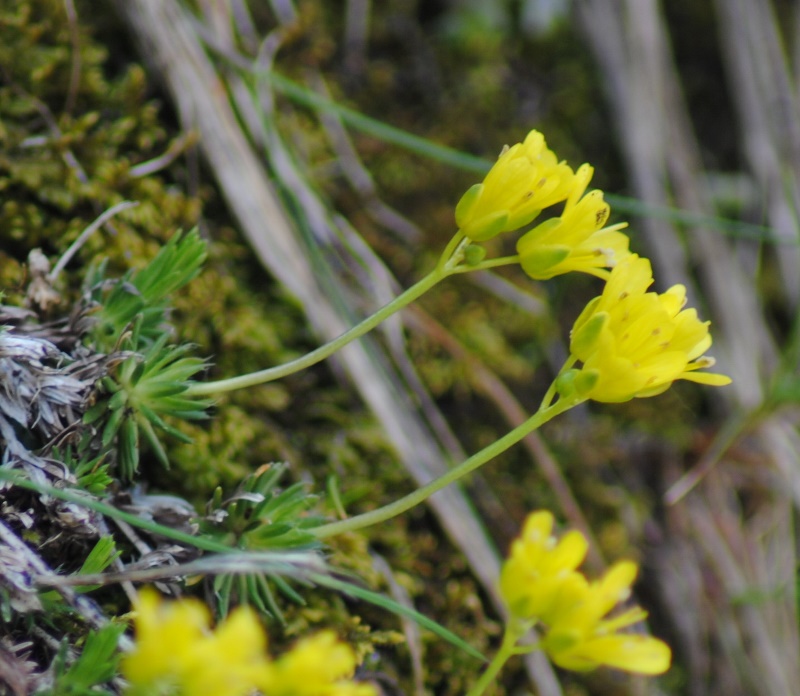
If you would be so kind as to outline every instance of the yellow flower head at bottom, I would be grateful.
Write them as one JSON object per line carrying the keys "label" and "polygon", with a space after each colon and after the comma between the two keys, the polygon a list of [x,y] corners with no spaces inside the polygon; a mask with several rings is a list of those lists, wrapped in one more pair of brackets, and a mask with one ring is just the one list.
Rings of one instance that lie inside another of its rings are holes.
{"label": "yellow flower head at bottom", "polygon": [[296,647],[272,662],[266,654],[266,637],[255,613],[248,607],[238,607],[212,631],[210,627],[210,615],[205,605],[193,598],[164,602],[154,590],[146,589],[141,592],[135,615],[135,648],[122,659],[122,672],[130,684],[130,696],[249,696],[260,691],[271,696],[377,696],[373,685],[348,681],[356,666],[356,659],[350,647],[337,641],[333,633],[326,631],[299,642]]}
{"label": "yellow flower head at bottom", "polygon": [[538,511],[528,515],[521,536],[513,543],[510,554],[501,571],[500,591],[512,614],[506,631],[527,630],[532,623],[540,623],[542,632],[541,647],[556,664],[566,669],[585,671],[604,665],[631,672],[646,674],[660,674],[669,668],[672,653],[663,641],[645,635],[617,632],[645,618],[647,613],[636,607],[611,617],[605,617],[619,602],[627,599],[637,572],[637,565],[628,561],[617,563],[598,581],[591,583],[576,569],[584,559],[588,549],[588,541],[579,531],[569,531],[558,541],[552,533],[554,518],[548,511]]}
{"label": "yellow flower head at bottom", "polygon": [[355,656],[349,646],[339,642],[331,631],[323,631],[309,638],[299,641],[293,649],[272,663],[259,683],[259,688],[270,696],[376,696],[375,688],[371,684],[353,682],[346,680],[353,675],[356,664]]}
{"label": "yellow flower head at bottom", "polygon": [[661,294],[646,291],[653,281],[650,261],[633,254],[621,260],[612,270],[602,295],[591,301],[577,319],[571,333],[570,350],[572,355],[583,363],[583,397],[603,402],[622,402],[633,398],[654,396],[668,389],[675,380],[681,379],[717,386],[728,384],[732,380],[728,376],[698,371],[714,365],[714,359],[703,355],[713,342],[708,330],[709,322],[701,322],[693,308],[685,309],[686,293],[684,286],[676,285]]}
{"label": "yellow flower head at bottom", "polygon": [[246,696],[251,693],[257,677],[267,664],[265,636],[256,615],[247,607],[236,608],[226,620],[220,623],[215,632],[210,630],[210,615],[205,605],[194,599],[164,602],[154,590],[144,589],[141,593],[134,620],[136,635],[135,649],[122,659],[122,671],[135,694],[179,694],[183,696]]}

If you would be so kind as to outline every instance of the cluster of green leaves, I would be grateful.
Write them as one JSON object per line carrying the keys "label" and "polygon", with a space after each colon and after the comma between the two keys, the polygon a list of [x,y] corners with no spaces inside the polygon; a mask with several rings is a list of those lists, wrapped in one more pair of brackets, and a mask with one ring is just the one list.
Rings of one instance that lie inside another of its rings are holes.
{"label": "cluster of green leaves", "polygon": [[189,344],[174,345],[169,343],[171,328],[167,322],[167,297],[198,275],[206,256],[206,246],[195,229],[184,236],[180,231],[163,247],[151,263],[137,273],[130,272],[120,279],[111,282],[104,279],[104,264],[89,273],[87,294],[97,305],[92,335],[96,349],[110,351],[120,356],[119,362],[101,382],[102,395],[84,415],[84,423],[101,426],[103,449],[115,444],[120,479],[131,481],[138,469],[141,434],[164,466],[170,463],[156,433],[156,428],[184,441],[191,441],[186,435],[166,421],[165,417],[189,420],[204,419],[210,401],[186,396],[192,377],[205,367],[205,361],[191,354],[193,347]]}
{"label": "cluster of green leaves", "polygon": [[[308,492],[306,484],[298,482],[282,490],[277,486],[287,469],[286,463],[266,465],[246,478],[236,493],[227,499],[223,499],[223,490],[218,487],[208,505],[207,514],[200,526],[201,533],[230,547],[253,551],[276,550],[304,550],[319,549],[322,545],[309,530],[323,522],[322,517],[306,514],[316,504],[318,497]],[[263,613],[282,620],[282,614],[273,594],[272,585],[293,601],[302,604],[304,599],[280,576],[220,574],[213,580],[213,587],[219,613],[226,615],[233,601],[251,603]]]}
{"label": "cluster of green leaves", "polygon": [[[168,299],[170,295],[185,285],[198,275],[207,256],[206,245],[195,229],[186,234],[178,232],[162,247],[154,259],[137,272],[131,270],[120,279],[112,281],[105,280],[106,263],[102,262],[87,273],[85,285],[92,300],[98,303],[92,335],[92,339],[98,350],[109,350],[117,347],[123,337],[131,339],[129,343],[134,349],[150,345],[171,329],[167,321]],[[135,335],[131,329],[136,321]]]}
{"label": "cluster of green leaves", "polygon": [[[40,696],[89,696],[93,694],[113,694],[101,686],[116,676],[119,659],[118,644],[126,626],[123,622],[112,621],[98,630],[89,632],[84,639],[81,651],[77,658],[69,658],[70,645],[67,639],[62,640],[52,665],[53,677],[53,687],[40,692]],[[120,555],[111,536],[103,536],[96,543],[78,571],[78,575],[92,575],[101,573]],[[41,600],[50,613],[59,611],[62,606],[59,593],[53,590],[40,594]],[[97,589],[96,585],[80,585],[73,588],[81,594]]]}
{"label": "cluster of green leaves", "polygon": [[78,657],[70,663],[67,658],[68,643],[63,642],[54,662],[54,686],[40,693],[40,696],[95,696],[99,694],[114,694],[102,686],[117,676],[120,657],[117,647],[121,636],[127,627],[124,623],[110,623],[97,631],[92,631],[87,634],[82,651]]}

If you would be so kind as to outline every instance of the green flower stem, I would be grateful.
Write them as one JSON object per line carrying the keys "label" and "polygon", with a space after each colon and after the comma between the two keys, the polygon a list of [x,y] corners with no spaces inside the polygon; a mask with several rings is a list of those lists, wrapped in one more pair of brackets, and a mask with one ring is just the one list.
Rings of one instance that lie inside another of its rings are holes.
{"label": "green flower stem", "polygon": [[295,360],[256,372],[218,381],[192,383],[183,395],[188,396],[200,396],[225,392],[259,385],[284,377],[311,366],[325,359],[349,343],[368,332],[390,316],[418,298],[448,276],[454,273],[454,265],[449,263],[440,263],[432,272],[372,315],[331,341]]}
{"label": "green flower stem", "polygon": [[347,519],[323,525],[309,530],[318,538],[323,539],[340,533],[358,530],[390,519],[420,504],[433,494],[450,484],[462,478],[505,451],[545,423],[579,403],[581,399],[561,399],[548,408],[541,409],[523,423],[501,438],[469,458],[443,475],[421,487],[410,494],[378,509]]}
{"label": "green flower stem", "polygon": [[489,665],[481,676],[468,692],[466,696],[481,696],[486,689],[495,679],[497,675],[509,659],[515,655],[519,654],[516,644],[520,636],[518,632],[512,628],[510,621],[506,627],[501,645],[497,653]]}
{"label": "green flower stem", "polygon": [[548,389],[540,405],[540,410],[548,408],[555,397],[557,392],[557,386],[558,378],[573,366],[577,361],[577,357],[570,355],[565,363],[560,370],[558,374]]}
{"label": "green flower stem", "polygon": [[485,260],[471,266],[467,265],[462,265],[456,268],[455,272],[460,273],[464,273],[472,271],[484,270],[511,265],[517,265],[520,261],[519,255],[515,255]]}
{"label": "green flower stem", "polygon": [[446,246],[437,263],[437,269],[442,269],[448,265],[456,264],[462,259],[458,251],[470,242],[459,229]]}
{"label": "green flower stem", "polygon": [[96,512],[110,518],[123,521],[132,526],[154,534],[169,538],[205,551],[223,553],[237,551],[237,549],[209,538],[200,536],[194,536],[140,517],[132,513],[126,512],[77,490],[67,488],[63,489],[26,479],[20,472],[0,468],[0,481],[9,481],[15,486],[66,501]]}

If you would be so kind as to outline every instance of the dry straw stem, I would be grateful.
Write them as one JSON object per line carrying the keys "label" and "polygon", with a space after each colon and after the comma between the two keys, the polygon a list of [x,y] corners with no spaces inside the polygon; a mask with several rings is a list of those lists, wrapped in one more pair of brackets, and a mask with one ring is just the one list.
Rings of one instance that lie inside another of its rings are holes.
{"label": "dry straw stem", "polygon": [[[766,413],[748,433],[748,446],[758,454],[744,476],[731,449],[721,455],[716,466],[705,466],[691,493],[681,482],[683,498],[673,494],[666,540],[653,564],[661,570],[661,598],[687,651],[689,694],[755,693],[776,696],[794,692],[800,682],[795,574],[798,561],[791,517],[798,500],[800,444],[794,423],[783,413]],[[654,0],[581,0],[577,4],[579,20],[602,71],[612,117],[635,194],[649,205],[672,205],[698,213],[715,213],[698,145],[671,54],[670,39],[660,5]],[[739,139],[752,176],[763,195],[767,220],[783,244],[778,250],[778,271],[789,315],[796,314],[800,278],[798,236],[800,142],[797,79],[788,62],[774,4],[767,1],[717,0],[715,5],[724,62],[741,131]],[[759,272],[760,249],[751,242],[732,240],[698,226],[682,233],[666,220],[646,219],[640,222],[663,284],[684,282],[695,298],[706,298],[715,321],[715,354],[722,359],[722,370],[734,376],[734,386],[711,394],[717,411],[728,414],[721,431],[729,439],[732,425],[750,423],[746,416],[763,406],[768,379],[775,370],[780,349],[769,328],[753,278]],[[737,493],[752,502],[741,510]]]}
{"label": "dry straw stem", "polygon": [[[341,334],[352,323],[348,285],[324,259],[326,250],[339,257],[347,249],[337,248],[337,226],[274,128],[267,80],[254,103],[252,92],[235,77],[220,74],[198,39],[201,32],[229,55],[238,53],[232,38],[231,21],[222,4],[208,5],[208,22],[202,26],[175,0],[118,0],[117,4],[143,46],[143,54],[153,62],[154,72],[165,80],[185,126],[198,130],[200,144],[229,206],[262,264],[300,301],[321,342]],[[390,358],[376,342],[362,340],[340,352],[339,362],[381,424],[418,486],[444,473],[449,454],[409,401],[404,381]],[[498,555],[468,500],[459,488],[451,487],[431,498],[430,505],[450,539],[464,554],[478,579],[501,612],[502,606],[497,595]],[[306,217],[300,226],[294,225],[278,198],[260,157],[251,144],[251,137],[260,141],[273,171]],[[539,652],[527,660],[540,696],[558,696],[562,692],[551,666]],[[269,49],[278,46],[279,34],[274,34],[265,42],[260,69],[268,69]],[[287,22],[293,20],[293,4],[284,1],[275,12]],[[357,304],[369,308],[369,298],[381,295],[372,288],[363,288]],[[251,134],[244,132],[228,101],[229,93]]]}

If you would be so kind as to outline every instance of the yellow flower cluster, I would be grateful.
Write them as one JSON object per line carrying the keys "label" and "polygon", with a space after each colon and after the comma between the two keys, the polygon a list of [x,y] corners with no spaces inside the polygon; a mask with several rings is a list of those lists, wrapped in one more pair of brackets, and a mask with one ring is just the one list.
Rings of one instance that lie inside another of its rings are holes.
{"label": "yellow flower cluster", "polygon": [[324,632],[299,642],[292,650],[273,662],[266,654],[266,637],[255,613],[247,607],[237,608],[212,631],[207,606],[193,598],[164,603],[155,591],[146,589],[141,592],[134,619],[136,638],[134,649],[122,659],[122,671],[130,685],[129,696],[249,696],[258,692],[275,696],[377,696],[371,685],[348,681],[356,666],[354,655],[348,646],[338,642],[332,632]]}
{"label": "yellow flower cluster", "polygon": [[661,294],[646,291],[653,282],[650,261],[631,254],[612,270],[602,294],[590,302],[576,321],[572,331],[570,347],[572,355],[583,362],[583,396],[602,402],[620,402],[636,397],[647,397],[663,393],[677,378],[717,386],[730,383],[730,377],[697,371],[714,365],[713,358],[703,355],[713,342],[708,330],[709,322],[700,322],[695,309],[685,309],[686,291],[684,286],[676,285]]}
{"label": "yellow flower cluster", "polygon": [[521,237],[517,245],[520,263],[524,271],[533,278],[542,280],[571,271],[580,271],[606,277],[601,269],[614,266],[617,261],[628,254],[628,237],[619,232],[626,223],[604,227],[611,211],[601,191],[594,190],[584,195],[594,170],[586,163],[575,172],[549,149],[542,134],[533,129],[524,141],[504,150],[483,181],[470,188],[459,201],[455,214],[460,233],[473,242],[484,242],[501,233],[517,230],[533,221],[544,208],[566,201],[562,215],[545,221]]}
{"label": "yellow flower cluster", "polygon": [[483,242],[501,233],[516,230],[528,224],[546,207],[565,200],[573,188],[574,175],[571,168],[563,162],[558,162],[554,153],[548,149],[542,134],[534,130],[530,132],[524,141],[504,150],[482,183],[474,185],[466,192],[457,205],[455,213],[457,223],[463,235],[476,242]]}
{"label": "yellow flower cluster", "polygon": [[606,618],[615,606],[629,597],[631,586],[637,574],[637,567],[633,562],[623,561],[614,565],[597,581],[589,582],[577,569],[584,559],[588,549],[587,541],[578,531],[570,531],[558,541],[553,535],[554,516],[546,510],[531,513],[526,520],[521,537],[513,542],[510,555],[501,572],[500,589],[511,615],[510,626],[517,624],[526,627],[539,623],[543,634],[540,646],[557,665],[567,669],[585,671],[604,665],[631,672],[652,675],[663,673],[670,667],[671,655],[669,647],[658,639],[642,634],[620,633],[619,630],[644,619],[647,614],[637,606]]}
{"label": "yellow flower cluster", "polygon": [[629,254],[629,238],[621,231],[628,223],[620,223],[605,227],[610,214],[610,207],[603,199],[603,193],[597,189],[583,195],[593,174],[593,168],[586,163],[578,169],[573,179],[573,187],[567,198],[561,217],[551,218],[524,234],[516,244],[522,269],[532,278],[543,280],[572,271],[585,272],[605,278],[606,274],[600,270],[614,265]]}
{"label": "yellow flower cluster", "polygon": [[562,215],[547,219],[522,235],[517,243],[517,260],[528,276],[542,281],[573,270],[591,274],[608,281],[601,296],[592,300],[573,326],[571,345],[571,364],[581,360],[583,368],[562,375],[558,391],[604,402],[616,402],[656,395],[666,390],[678,378],[720,387],[732,381],[726,376],[696,371],[714,365],[714,359],[703,355],[712,343],[707,322],[700,322],[694,309],[685,309],[686,289],[678,284],[661,295],[646,291],[653,281],[649,262],[629,252],[629,238],[622,232],[625,222],[606,226],[611,211],[600,190],[586,191],[594,170],[586,163],[575,172],[565,163],[558,160],[538,131],[530,131],[524,142],[505,149],[482,182],[467,190],[455,210],[459,233],[474,243],[484,242],[502,232],[516,230],[532,222],[545,207],[564,202]]}

